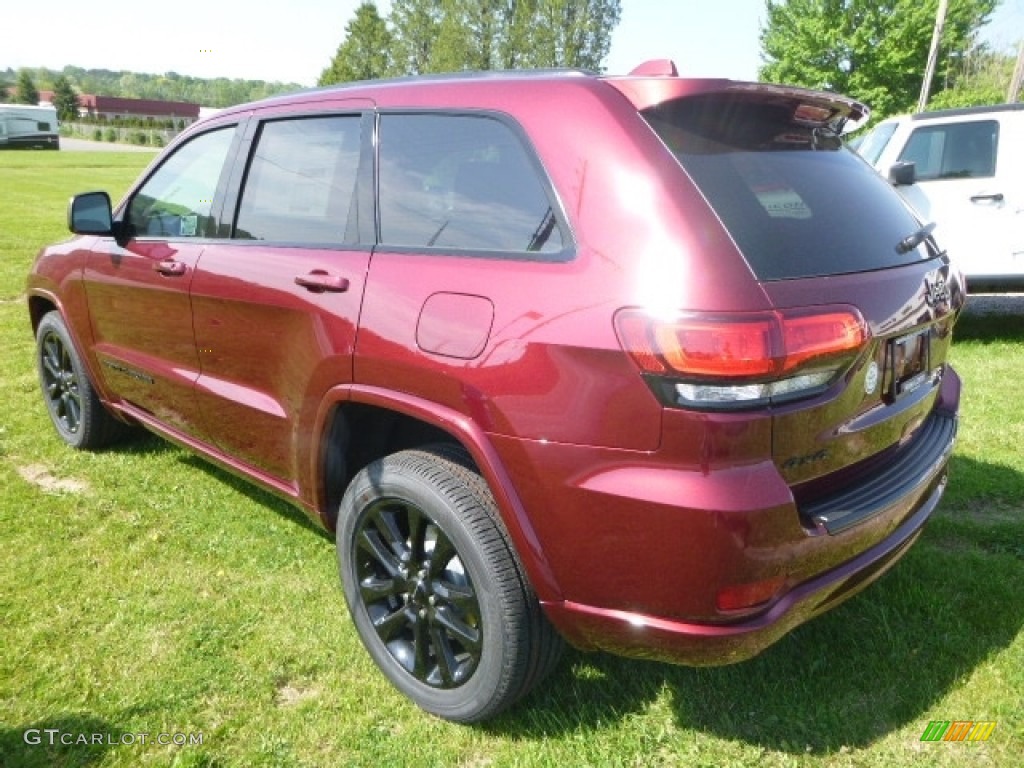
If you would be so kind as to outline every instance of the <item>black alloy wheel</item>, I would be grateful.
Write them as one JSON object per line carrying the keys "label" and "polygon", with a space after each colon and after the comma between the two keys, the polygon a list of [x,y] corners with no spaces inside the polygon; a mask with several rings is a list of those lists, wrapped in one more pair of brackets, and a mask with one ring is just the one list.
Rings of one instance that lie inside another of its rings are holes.
{"label": "black alloy wheel", "polygon": [[54,310],[43,316],[36,330],[37,350],[37,364],[41,389],[48,413],[60,438],[68,445],[80,449],[98,449],[121,438],[131,430],[130,426],[114,417],[101,403],[60,313]]}
{"label": "black alloy wheel", "polygon": [[40,371],[44,395],[49,410],[60,431],[72,435],[77,434],[81,426],[82,402],[78,375],[74,367],[71,351],[55,330],[49,330],[40,338]]}
{"label": "black alloy wheel", "polygon": [[361,601],[379,638],[394,659],[419,682],[435,688],[454,688],[468,680],[479,665],[482,650],[481,615],[478,596],[449,537],[413,503],[397,498],[382,498],[369,506],[362,516],[356,532],[357,549],[355,565]]}
{"label": "black alloy wheel", "polygon": [[349,610],[360,638],[379,668],[397,688],[424,710],[455,722],[477,722],[496,715],[519,700],[556,666],[564,643],[544,615],[514,551],[487,484],[461,446],[437,445],[396,453],[373,462],[356,474],[342,498],[337,525],[337,548],[340,573]]}

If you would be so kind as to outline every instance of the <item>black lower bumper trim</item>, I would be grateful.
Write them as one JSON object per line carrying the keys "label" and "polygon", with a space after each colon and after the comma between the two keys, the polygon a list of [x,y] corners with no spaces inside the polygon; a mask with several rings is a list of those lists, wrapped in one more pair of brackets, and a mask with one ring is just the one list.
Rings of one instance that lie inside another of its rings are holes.
{"label": "black lower bumper trim", "polygon": [[803,518],[811,520],[830,534],[838,533],[855,525],[886,509],[925,486],[940,472],[952,451],[957,429],[956,415],[941,411],[934,411],[907,445],[903,446],[885,465],[867,478],[804,505],[800,511]]}

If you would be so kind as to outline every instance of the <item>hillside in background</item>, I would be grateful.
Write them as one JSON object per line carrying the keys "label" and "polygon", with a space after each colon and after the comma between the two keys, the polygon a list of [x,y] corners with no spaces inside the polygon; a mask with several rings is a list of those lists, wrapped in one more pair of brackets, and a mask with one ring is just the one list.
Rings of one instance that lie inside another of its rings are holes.
{"label": "hillside in background", "polygon": [[[222,78],[205,79],[169,72],[161,75],[66,66],[61,71],[44,68],[27,68],[38,90],[52,90],[54,79],[63,74],[78,92],[110,96],[192,102],[207,107],[225,107],[303,88],[300,84]],[[0,87],[15,84],[19,70],[8,68],[0,70]]]}

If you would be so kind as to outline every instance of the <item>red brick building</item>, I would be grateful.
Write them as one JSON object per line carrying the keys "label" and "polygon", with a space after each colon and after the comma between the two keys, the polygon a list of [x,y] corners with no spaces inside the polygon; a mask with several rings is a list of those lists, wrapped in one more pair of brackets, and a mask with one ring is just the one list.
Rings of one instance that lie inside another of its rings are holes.
{"label": "red brick building", "polygon": [[[200,106],[195,103],[105,96],[89,94],[78,94],[79,114],[83,117],[104,117],[109,120],[128,119],[182,120],[186,123],[193,122],[199,118]],[[39,91],[40,101],[52,103],[53,91]]]}

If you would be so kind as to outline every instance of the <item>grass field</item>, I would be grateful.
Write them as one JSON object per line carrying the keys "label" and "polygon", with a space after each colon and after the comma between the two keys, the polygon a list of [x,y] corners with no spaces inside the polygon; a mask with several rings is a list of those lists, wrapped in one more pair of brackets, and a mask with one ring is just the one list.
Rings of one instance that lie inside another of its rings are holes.
{"label": "grass field", "polygon": [[[962,427],[948,495],[919,543],[894,570],[862,595],[794,632],[752,662],[726,668],[694,669],[570,652],[553,678],[518,708],[483,727],[458,727],[422,714],[390,688],[362,651],[342,604],[331,540],[290,507],[156,438],[145,438],[99,454],[75,453],[58,443],[38,394],[23,278],[40,244],[63,238],[66,198],[73,192],[104,187],[116,200],[150,157],[130,154],[0,153],[0,548],[0,765],[15,768],[79,766],[482,766],[1024,766],[1024,417],[1017,395],[1024,368],[1024,315],[962,318],[954,359],[965,381]],[[919,739],[931,719],[997,721],[996,729],[985,743],[924,743]],[[167,734],[202,743],[158,744],[159,734]],[[65,743],[96,735],[103,744]]]}

